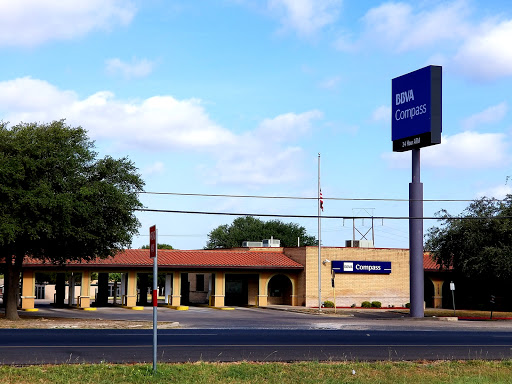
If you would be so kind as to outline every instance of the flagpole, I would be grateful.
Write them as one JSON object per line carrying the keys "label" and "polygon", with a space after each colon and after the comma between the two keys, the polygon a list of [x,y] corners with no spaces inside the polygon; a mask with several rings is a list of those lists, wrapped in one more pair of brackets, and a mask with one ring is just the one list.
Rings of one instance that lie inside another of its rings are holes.
{"label": "flagpole", "polygon": [[320,153],[318,153],[318,202],[317,200],[318,206],[318,307],[320,312],[322,307],[321,294],[321,217],[320,188],[321,188],[320,183]]}

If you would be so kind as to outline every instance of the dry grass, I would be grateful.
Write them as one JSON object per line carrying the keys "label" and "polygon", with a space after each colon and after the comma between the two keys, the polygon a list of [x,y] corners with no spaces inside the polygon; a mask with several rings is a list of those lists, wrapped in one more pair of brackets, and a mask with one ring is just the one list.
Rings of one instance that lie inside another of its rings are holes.
{"label": "dry grass", "polygon": [[[30,328],[35,329],[151,329],[153,325],[152,321],[125,321],[90,319],[64,318],[22,317],[17,321],[6,320],[5,317],[0,317],[0,329],[26,329]],[[158,322],[158,328],[163,329],[176,328],[178,325],[174,322]]]}
{"label": "dry grass", "polygon": [[[427,308],[425,311],[425,317],[453,317],[489,319],[491,312],[489,311],[467,310],[456,310],[454,315],[453,309],[437,309]],[[401,308],[336,308],[336,316],[351,316],[365,312],[376,314],[388,312],[391,312],[408,316],[409,314],[409,309]],[[320,311],[316,308],[312,308],[297,307],[289,310],[293,311],[313,314],[334,315],[334,308],[324,308]],[[493,319],[512,319],[512,312],[493,311]]]}

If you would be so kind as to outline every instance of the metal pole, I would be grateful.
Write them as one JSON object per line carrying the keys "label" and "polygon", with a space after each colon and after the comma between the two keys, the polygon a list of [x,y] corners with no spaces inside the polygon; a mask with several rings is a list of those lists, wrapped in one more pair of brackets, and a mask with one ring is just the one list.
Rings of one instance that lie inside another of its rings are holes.
{"label": "metal pole", "polygon": [[318,206],[318,306],[320,312],[322,307],[321,304],[321,219],[320,196],[320,153],[318,153],[318,202],[317,200]]}
{"label": "metal pole", "polygon": [[372,247],[375,247],[375,243],[374,228],[374,224],[373,211],[372,214]]}
{"label": "metal pole", "polygon": [[335,273],[333,269],[332,268],[332,264],[331,266],[332,282],[333,288],[334,306],[334,312],[336,315],[336,301],[335,284]]}
{"label": "metal pole", "polygon": [[[454,291],[453,289],[451,290],[452,294],[452,300],[453,304],[454,316],[456,315],[455,298],[454,300]],[[450,283],[453,284],[453,281]]]}
{"label": "metal pole", "polygon": [[[152,297],[153,305],[153,370],[156,374],[157,368],[157,316],[158,294],[158,260],[157,262],[158,255],[157,246],[156,244],[155,253],[153,268],[153,293]],[[156,232],[156,243],[158,243],[158,236]]]}
{"label": "metal pole", "polygon": [[423,255],[423,185],[420,181],[420,149],[412,149],[412,183],[409,184],[409,227],[410,249],[410,316],[420,318],[424,317],[424,278]]}

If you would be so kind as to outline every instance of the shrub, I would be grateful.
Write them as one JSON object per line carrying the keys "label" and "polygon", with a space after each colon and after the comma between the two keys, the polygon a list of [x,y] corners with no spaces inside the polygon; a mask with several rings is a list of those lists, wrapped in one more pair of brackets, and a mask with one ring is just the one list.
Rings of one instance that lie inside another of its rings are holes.
{"label": "shrub", "polygon": [[406,303],[405,306],[405,308],[410,308],[410,303]]}
{"label": "shrub", "polygon": [[364,301],[363,303],[362,301],[361,307],[364,308],[369,308],[371,307],[371,303],[368,301]]}
{"label": "shrub", "polygon": [[371,307],[374,308],[381,308],[382,305],[380,301],[372,301],[371,303]]}
{"label": "shrub", "polygon": [[355,302],[354,304],[351,305],[351,308],[355,308],[356,306]]}
{"label": "shrub", "polygon": [[328,308],[334,308],[335,305],[334,304],[332,301],[327,301],[329,300],[323,302],[323,307]]}

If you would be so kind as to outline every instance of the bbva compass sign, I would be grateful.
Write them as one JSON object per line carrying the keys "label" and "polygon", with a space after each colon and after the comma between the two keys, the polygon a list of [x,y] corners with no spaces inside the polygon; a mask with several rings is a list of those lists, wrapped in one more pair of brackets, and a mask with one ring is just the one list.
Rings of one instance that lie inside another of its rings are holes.
{"label": "bbva compass sign", "polygon": [[392,80],[392,131],[393,151],[400,152],[441,143],[442,119],[442,66],[428,66],[398,77]]}
{"label": "bbva compass sign", "polygon": [[391,274],[391,262],[369,261],[332,261],[332,270],[336,273],[342,273],[365,274]]}

